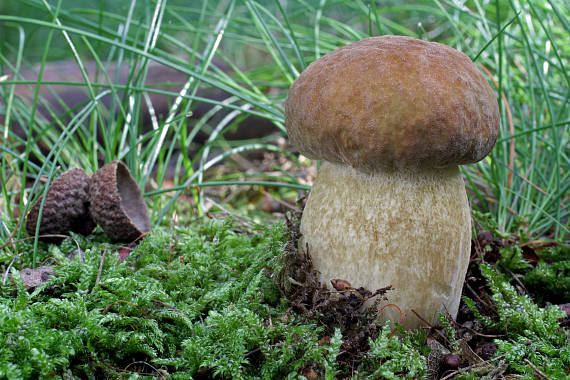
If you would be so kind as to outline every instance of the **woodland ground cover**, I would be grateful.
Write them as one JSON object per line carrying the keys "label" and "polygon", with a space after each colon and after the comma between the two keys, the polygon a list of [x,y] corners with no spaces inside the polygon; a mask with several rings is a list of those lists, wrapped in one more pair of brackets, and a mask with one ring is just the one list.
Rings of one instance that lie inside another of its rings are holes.
{"label": "woodland ground cover", "polygon": [[[89,2],[5,1],[0,6],[0,250],[0,378],[100,378],[104,377],[243,378],[519,378],[558,379],[570,376],[569,336],[570,271],[568,223],[570,90],[568,72],[570,11],[564,1],[412,1],[408,2],[328,1],[216,1],[188,3],[171,1]],[[473,250],[457,324],[441,316],[442,326],[408,332],[379,325],[353,307],[364,295],[355,292],[333,302],[319,289],[309,263],[296,256],[297,217],[316,172],[316,164],[287,149],[282,103],[293,80],[312,61],[331,50],[369,35],[400,34],[445,43],[466,53],[481,68],[496,91],[501,111],[501,133],[495,149],[485,161],[463,168],[473,213]],[[100,229],[88,238],[73,234],[58,244],[47,244],[27,235],[22,224],[31,202],[41,198],[44,185],[70,167],[83,167],[90,174],[113,158],[126,162],[145,194],[154,231],[135,246],[114,245]],[[40,74],[61,60],[72,61],[78,75],[72,79],[22,76],[32,66]],[[148,76],[156,63],[183,74],[184,87],[159,85]],[[82,90],[82,102],[67,110],[53,93],[63,84]],[[49,266],[54,273],[29,289],[21,275],[25,268],[38,268]],[[229,138],[246,120],[255,120],[268,130],[255,137]],[[32,87],[26,100],[18,96],[18,88],[40,83],[53,89],[41,94]],[[153,95],[167,99],[164,113],[153,112]],[[129,81],[119,81],[119,74],[106,68],[123,66]],[[222,97],[207,96],[212,88],[222,91]],[[212,105],[200,115],[197,110],[200,104]]]}

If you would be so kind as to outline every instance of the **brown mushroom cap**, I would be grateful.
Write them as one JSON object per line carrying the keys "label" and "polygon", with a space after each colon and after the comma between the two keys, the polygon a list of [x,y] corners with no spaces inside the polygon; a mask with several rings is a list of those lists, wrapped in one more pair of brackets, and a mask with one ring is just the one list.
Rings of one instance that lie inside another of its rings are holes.
{"label": "brown mushroom cap", "polygon": [[149,232],[151,227],[146,206],[140,190],[126,165],[119,161],[113,161],[100,168],[92,177],[89,194],[90,212],[95,221],[113,240],[122,241],[133,241],[145,232]]}
{"label": "brown mushroom cap", "polygon": [[285,119],[290,141],[303,154],[311,158],[349,165],[364,172],[401,167],[420,168],[438,168],[477,162],[489,153],[497,139],[499,128],[499,114],[496,96],[483,75],[466,55],[448,46],[401,36],[383,36],[367,38],[331,52],[309,65],[291,86],[285,105]]}

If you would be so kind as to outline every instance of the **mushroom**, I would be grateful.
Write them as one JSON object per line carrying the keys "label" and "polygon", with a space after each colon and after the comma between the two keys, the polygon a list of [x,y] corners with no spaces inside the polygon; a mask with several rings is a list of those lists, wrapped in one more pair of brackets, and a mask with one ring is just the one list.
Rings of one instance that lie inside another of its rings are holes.
{"label": "mushroom", "polygon": [[285,121],[291,143],[305,156],[323,161],[301,218],[299,250],[310,255],[323,283],[338,279],[373,290],[392,285],[386,300],[378,300],[379,321],[398,321],[401,313],[394,307],[382,307],[389,304],[396,305],[404,314],[402,325],[406,328],[418,328],[422,321],[410,313],[412,309],[429,323],[437,322],[437,312],[445,312],[456,318],[470,254],[471,234],[470,209],[463,179],[457,166],[480,161],[490,152],[497,138],[500,124],[497,97],[483,75],[467,56],[448,46],[401,36],[383,36],[368,38],[330,52],[308,66],[291,86],[285,105]]}

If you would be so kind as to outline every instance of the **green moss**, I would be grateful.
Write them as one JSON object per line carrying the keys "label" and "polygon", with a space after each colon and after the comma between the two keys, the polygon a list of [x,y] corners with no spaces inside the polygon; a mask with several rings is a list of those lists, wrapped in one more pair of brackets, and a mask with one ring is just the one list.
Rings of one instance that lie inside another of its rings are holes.
{"label": "green moss", "polygon": [[284,322],[278,318],[288,310],[266,272],[280,256],[285,237],[283,225],[277,224],[254,233],[238,232],[230,219],[223,222],[210,221],[184,229],[169,230],[159,229],[140,243],[124,262],[120,263],[116,252],[123,247],[112,245],[97,235],[91,240],[80,240],[85,261],[80,261],[80,255],[70,260],[67,254],[77,248],[70,239],[59,246],[46,246],[45,255],[51,254],[58,263],[54,266],[57,276],[29,294],[17,274],[0,291],[0,378],[42,378],[68,371],[79,377],[118,375],[117,369],[125,368],[134,362],[145,362],[175,378],[188,378],[202,372],[229,378],[278,378],[297,373],[307,365],[315,365],[329,373],[334,373],[340,338],[329,344],[318,344],[322,329],[292,314]]}
{"label": "green moss", "polygon": [[537,305],[526,295],[520,295],[504,276],[493,267],[486,265],[481,265],[481,271],[486,278],[493,294],[492,298],[496,306],[499,317],[499,326],[506,335],[506,339],[495,339],[498,349],[496,355],[505,355],[506,363],[511,371],[525,375],[532,376],[534,372],[533,366],[552,378],[565,378],[567,369],[570,365],[570,346],[568,342],[568,337],[560,325],[559,319],[566,317],[566,313],[557,306],[551,306],[542,308]]}
{"label": "green moss", "polygon": [[524,275],[523,282],[530,292],[536,295],[537,301],[541,304],[548,302],[556,304],[566,303],[570,298],[570,248],[562,246],[552,247],[539,252],[540,259],[537,265],[531,270]]}
{"label": "green moss", "polygon": [[[213,221],[207,219],[184,228],[157,229],[134,249],[125,261],[119,262],[117,251],[125,247],[112,244],[102,235],[85,238],[68,239],[59,245],[42,245],[41,256],[53,265],[57,276],[32,291],[26,289],[16,270],[29,264],[23,256],[12,264],[11,276],[0,290],[0,378],[25,379],[69,375],[85,378],[118,377],[126,374],[153,373],[184,379],[196,376],[254,379],[297,378],[309,370],[326,379],[352,375],[352,370],[341,364],[345,337],[339,329],[328,332],[330,339],[322,339],[327,330],[317,321],[309,321],[295,313],[268,276],[279,269],[288,234],[285,226],[278,224],[252,231],[241,231],[231,220]],[[481,270],[487,281],[497,314],[490,316],[475,313],[483,324],[504,337],[496,340],[499,355],[505,355],[504,361],[509,373],[532,376],[533,365],[552,378],[561,378],[570,364],[567,338],[557,320],[565,315],[557,306],[539,307],[527,295],[520,295],[499,271],[506,265],[503,261],[496,266],[481,265]],[[369,341],[370,351],[363,352],[362,362],[356,364],[360,378],[421,378],[427,375],[425,331],[410,333],[401,331],[395,336],[387,325],[380,329],[378,337]],[[552,283],[564,290],[566,267],[559,251],[542,255],[540,264],[526,273],[524,280],[527,285]],[[446,335],[453,347],[456,332],[444,317]],[[472,300],[464,298],[471,310],[478,310]],[[83,253],[71,257],[69,253],[76,252],[78,243]],[[512,264],[521,258],[513,256]]]}
{"label": "green moss", "polygon": [[377,378],[398,380],[396,379],[421,379],[427,377],[427,367],[425,357],[422,356],[421,347],[418,343],[418,336],[426,337],[419,332],[414,335],[404,334],[403,339],[393,335],[391,331],[390,322],[386,322],[377,338],[370,341],[370,350],[364,357],[362,363],[359,368],[358,373],[364,378],[376,379]]}

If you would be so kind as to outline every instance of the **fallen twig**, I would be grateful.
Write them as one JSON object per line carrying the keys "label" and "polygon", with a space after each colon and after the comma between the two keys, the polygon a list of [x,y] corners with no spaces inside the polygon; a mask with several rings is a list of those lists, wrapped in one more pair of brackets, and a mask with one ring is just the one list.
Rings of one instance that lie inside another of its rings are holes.
{"label": "fallen twig", "polygon": [[527,359],[525,357],[524,362],[530,366],[533,370],[534,375],[540,378],[540,379],[551,380],[550,377],[549,377],[541,371],[531,362]]}
{"label": "fallen twig", "polygon": [[22,252],[16,255],[15,255],[8,266],[4,275],[4,278],[2,283],[3,287],[6,283],[9,272],[11,267],[17,258],[18,258],[24,254],[24,252]]}
{"label": "fallen twig", "polygon": [[105,259],[107,250],[103,250],[102,256],[101,258],[97,276],[95,284],[95,287],[100,281],[100,280]]}
{"label": "fallen twig", "polygon": [[474,364],[467,367],[461,368],[452,372],[439,380],[445,380],[450,379],[460,374],[460,370],[464,372],[472,370],[481,367],[485,366],[501,359],[505,357],[506,355],[507,354],[503,354],[495,358],[479,363]]}

